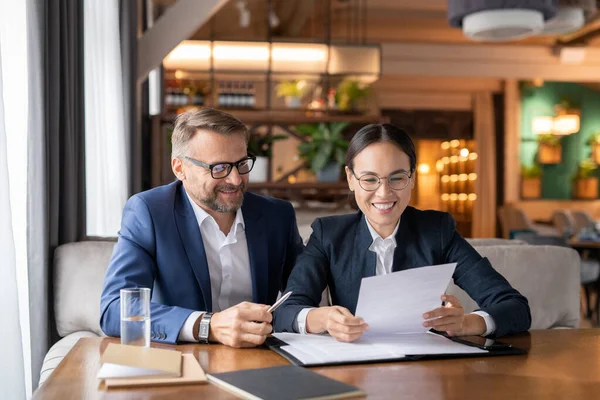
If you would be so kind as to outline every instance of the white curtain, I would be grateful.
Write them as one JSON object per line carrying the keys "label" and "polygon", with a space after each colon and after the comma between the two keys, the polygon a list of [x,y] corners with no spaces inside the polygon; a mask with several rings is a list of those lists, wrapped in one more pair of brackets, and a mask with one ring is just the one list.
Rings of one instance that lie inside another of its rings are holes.
{"label": "white curtain", "polygon": [[49,287],[52,280],[49,273],[48,250],[47,196],[42,195],[48,193],[46,178],[47,168],[44,103],[44,81],[43,54],[44,32],[41,32],[45,15],[44,5],[38,0],[27,0],[27,38],[28,86],[27,145],[28,158],[27,179],[27,241],[29,304],[30,339],[29,344],[31,351],[31,380],[33,388],[37,388],[43,361],[49,347],[50,337],[49,314]]}
{"label": "white curtain", "polygon": [[[24,362],[19,309],[19,296],[17,288],[17,254],[13,229],[13,208],[11,204],[11,190],[15,187],[10,185],[7,143],[7,133],[5,117],[5,104],[2,74],[3,68],[0,68],[0,262],[2,265],[0,269],[0,320],[2,324],[0,331],[0,342],[3,348],[0,360],[0,399],[24,399],[26,394]],[[4,65],[2,61],[2,43],[0,40],[0,67]]]}
{"label": "white curtain", "polygon": [[125,126],[119,30],[119,0],[84,0],[84,40],[85,108],[86,203],[86,228],[88,236],[116,236],[119,227],[122,210],[127,199],[128,189],[128,178],[127,141]]}

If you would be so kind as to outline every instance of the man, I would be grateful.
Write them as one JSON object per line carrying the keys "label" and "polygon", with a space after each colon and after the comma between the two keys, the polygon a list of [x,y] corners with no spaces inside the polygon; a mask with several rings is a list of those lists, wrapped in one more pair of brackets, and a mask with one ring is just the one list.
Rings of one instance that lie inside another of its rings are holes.
{"label": "man", "polygon": [[244,124],[229,114],[209,108],[184,112],[177,118],[172,138],[172,169],[178,181],[132,196],[125,206],[119,238],[106,274],[101,300],[100,326],[110,336],[120,336],[120,289],[136,287],[153,288],[151,307],[151,338],[157,342],[174,343],[181,341],[219,342],[232,347],[250,347],[262,344],[271,330],[272,317],[267,311],[285,285],[296,258],[303,248],[292,206],[287,202],[246,192],[249,174],[255,158],[247,153],[248,131]]}

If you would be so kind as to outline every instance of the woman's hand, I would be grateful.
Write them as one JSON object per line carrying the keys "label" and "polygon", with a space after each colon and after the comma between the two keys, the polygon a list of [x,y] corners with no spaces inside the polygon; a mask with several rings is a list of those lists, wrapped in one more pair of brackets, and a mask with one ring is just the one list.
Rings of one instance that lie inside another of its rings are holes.
{"label": "woman's hand", "polygon": [[427,312],[422,315],[426,321],[422,325],[440,331],[444,331],[451,336],[482,335],[486,332],[486,325],[483,317],[476,314],[469,314],[465,315],[463,307],[457,298],[452,295],[445,294],[441,296],[441,300],[447,303],[446,305]]}
{"label": "woman's hand", "polygon": [[355,317],[348,309],[340,306],[333,306],[331,307],[322,307],[314,309],[308,312],[306,323],[306,331],[309,333],[322,333],[326,331],[337,340],[343,342],[351,342],[356,340],[361,337],[364,332],[369,328],[362,318]]}

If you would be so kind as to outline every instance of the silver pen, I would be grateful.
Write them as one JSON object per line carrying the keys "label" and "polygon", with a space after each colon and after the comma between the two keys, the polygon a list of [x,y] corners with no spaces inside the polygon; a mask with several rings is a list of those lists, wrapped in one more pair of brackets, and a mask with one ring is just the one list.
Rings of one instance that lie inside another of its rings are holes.
{"label": "silver pen", "polygon": [[292,293],[291,291],[285,294],[268,309],[268,312],[271,313],[275,311],[281,304],[287,300]]}

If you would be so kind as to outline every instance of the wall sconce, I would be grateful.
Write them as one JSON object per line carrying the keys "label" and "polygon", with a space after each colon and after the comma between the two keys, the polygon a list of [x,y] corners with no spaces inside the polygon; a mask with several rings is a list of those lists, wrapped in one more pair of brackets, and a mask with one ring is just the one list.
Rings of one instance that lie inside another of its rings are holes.
{"label": "wall sconce", "polygon": [[539,116],[533,118],[532,123],[532,129],[535,135],[553,134],[554,118],[551,116]]}
{"label": "wall sconce", "polygon": [[551,134],[561,136],[569,135],[578,132],[580,129],[580,111],[576,109],[568,109],[561,106],[557,106],[557,112],[556,116],[542,116],[534,117],[532,121],[532,130],[535,135],[544,135]]}
{"label": "wall sconce", "polygon": [[553,128],[555,135],[569,135],[578,132],[580,129],[580,112],[577,110],[568,110],[562,109],[559,113],[554,119],[554,123]]}

